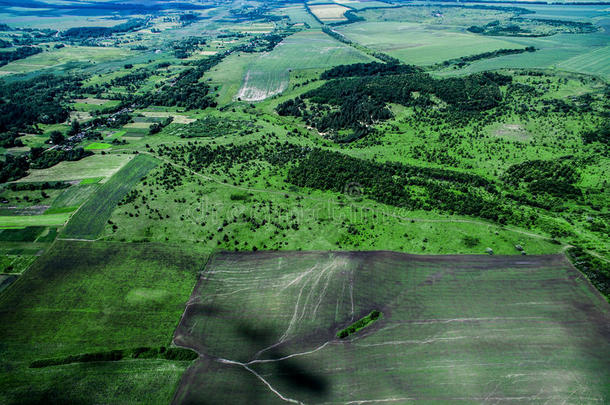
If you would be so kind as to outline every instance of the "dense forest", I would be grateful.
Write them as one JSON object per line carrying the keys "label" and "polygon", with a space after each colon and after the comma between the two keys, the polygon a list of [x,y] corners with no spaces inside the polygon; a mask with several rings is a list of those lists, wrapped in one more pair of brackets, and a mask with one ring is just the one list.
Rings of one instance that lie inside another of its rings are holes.
{"label": "dense forest", "polygon": [[26,58],[28,57],[42,52],[42,49],[38,47],[25,46],[21,47],[17,47],[14,51],[0,52],[0,66],[3,66],[13,61]]}
{"label": "dense forest", "polygon": [[[329,132],[332,139],[342,142],[353,140],[369,132],[369,126],[379,121],[391,118],[392,114],[387,107],[387,103],[395,103],[407,106],[431,106],[437,104],[433,99],[438,99],[454,112],[467,113],[484,111],[498,106],[502,100],[501,86],[511,83],[512,77],[491,72],[478,73],[470,76],[436,79],[414,67],[406,65],[380,64],[375,62],[367,64],[359,64],[352,67],[340,66],[323,73],[322,77],[337,77],[295,99],[279,104],[276,110],[279,114],[302,117],[306,123],[322,132]],[[352,133],[340,135],[337,131],[350,129]]]}
{"label": "dense forest", "polygon": [[8,83],[0,82],[0,132],[5,132],[9,130],[22,130],[26,127],[39,123],[49,124],[65,122],[69,116],[67,104],[70,93],[79,92],[81,85],[81,78],[69,76],[41,75],[34,79],[19,82]]}

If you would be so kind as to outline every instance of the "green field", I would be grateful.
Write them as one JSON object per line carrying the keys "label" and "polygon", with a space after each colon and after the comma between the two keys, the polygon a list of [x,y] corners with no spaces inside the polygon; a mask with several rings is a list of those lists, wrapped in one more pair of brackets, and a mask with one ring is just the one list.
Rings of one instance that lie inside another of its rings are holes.
{"label": "green field", "polygon": [[86,150],[100,150],[107,149],[111,148],[112,145],[110,144],[98,142],[93,142],[85,147]]}
{"label": "green field", "polygon": [[[572,267],[563,256],[500,257],[472,256],[416,256],[385,252],[363,253],[336,252],[320,253],[289,253],[225,254],[214,257],[201,277],[175,335],[175,344],[197,350],[203,357],[185,373],[173,403],[209,402],[310,403],[372,403],[376,402],[425,403],[475,403],[489,401],[604,403],[610,396],[607,377],[610,355],[609,332],[610,306]],[[382,319],[344,339],[336,338],[336,333],[375,309],[383,312]]]}
{"label": "green field", "polygon": [[159,163],[155,159],[147,155],[138,155],[111,177],[108,181],[98,188],[91,197],[74,215],[71,220],[67,225],[62,235],[66,238],[72,238],[95,239],[103,230],[107,220],[116,206],[131,189],[136,184],[153,168]]}
{"label": "green field", "polygon": [[[441,62],[449,59],[501,49],[512,49],[535,46],[538,52],[505,56],[477,61],[457,71],[449,70],[445,73],[460,74],[512,67],[517,68],[554,68],[609,77],[610,67],[607,62],[610,43],[606,27],[597,33],[579,34],[560,34],[549,36],[527,38],[511,36],[486,36],[467,32],[466,28],[472,25],[482,25],[494,21],[508,21],[514,14],[508,10],[477,9],[472,7],[444,7],[433,10],[427,7],[405,7],[367,10],[357,14],[365,18],[366,22],[335,28],[352,40],[373,49],[385,52],[407,63],[424,65]],[[527,5],[534,12],[523,17],[604,23],[600,18],[605,15],[600,7],[590,6],[555,6]]]}
{"label": "green field", "polygon": [[497,38],[477,35],[466,32],[457,32],[453,30],[437,30],[415,23],[391,22],[364,22],[334,29],[344,35],[351,40],[373,49],[381,51],[397,58],[406,63],[420,65],[429,65],[457,57],[476,54],[506,48],[515,48],[519,47],[502,38]]}
{"label": "green field", "polygon": [[31,169],[29,175],[17,181],[21,182],[67,181],[76,180],[80,180],[95,177],[102,177],[107,178],[111,176],[133,158],[133,156],[117,154],[113,155],[93,155],[80,160],[71,162],[67,161],[62,162],[48,169]]}
{"label": "green field", "polygon": [[106,363],[73,364],[39,369],[29,369],[28,364],[34,360],[108,350],[135,348],[141,346],[157,347],[168,344],[195,281],[195,275],[205,262],[205,256],[198,255],[191,249],[155,244],[122,244],[114,243],[66,242],[58,241],[47,255],[43,256],[9,289],[0,295],[0,317],[2,324],[11,326],[1,328],[0,335],[2,340],[0,382],[1,387],[0,403],[49,401],[56,402],[98,402],[125,403],[137,398],[145,403],[168,403],[179,378],[188,363],[158,360],[128,360]]}
{"label": "green field", "polygon": [[38,215],[3,216],[0,216],[0,228],[11,228],[33,226],[43,226],[62,225],[66,223],[72,214],[69,212],[67,213],[58,213]]}
{"label": "green field", "polygon": [[60,69],[79,64],[83,67],[90,67],[97,63],[123,59],[130,55],[129,51],[124,49],[116,48],[84,47],[66,47],[61,49],[42,53],[20,60],[11,63],[0,68],[0,75],[21,74],[47,69]]}
{"label": "green field", "polygon": [[353,48],[339,42],[316,30],[311,30],[292,35],[286,39],[271,52],[260,55],[249,65],[243,79],[242,85],[236,96],[245,101],[260,101],[284,91],[288,88],[291,70],[301,70],[324,69],[341,64],[371,61],[371,58]]}
{"label": "green field", "polygon": [[307,12],[303,5],[295,5],[279,9],[276,13],[279,15],[285,15],[289,17],[291,21],[298,24],[301,23],[305,23],[312,27],[320,27],[321,25],[311,14]]}

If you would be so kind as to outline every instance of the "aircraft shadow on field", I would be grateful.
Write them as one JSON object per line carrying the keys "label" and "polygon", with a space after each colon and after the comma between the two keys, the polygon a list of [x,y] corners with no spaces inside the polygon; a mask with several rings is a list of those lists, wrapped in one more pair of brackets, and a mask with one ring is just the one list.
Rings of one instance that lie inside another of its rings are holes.
{"label": "aircraft shadow on field", "polygon": [[[273,375],[277,377],[283,384],[289,386],[290,392],[306,392],[317,396],[322,397],[329,391],[329,381],[323,376],[313,370],[303,362],[295,358],[291,358],[275,362],[265,363],[269,366],[273,367]],[[273,336],[277,336],[268,329],[263,329],[259,327],[254,327],[246,323],[242,323],[237,325],[242,337],[250,342],[257,347],[270,347],[275,343]],[[275,359],[283,358],[291,354],[290,353],[282,352],[277,346],[267,352],[266,358]]]}
{"label": "aircraft shadow on field", "polygon": [[[265,404],[277,395],[253,374],[238,364],[223,364],[214,349],[205,344],[205,336],[202,336],[202,345],[198,349],[202,357],[193,364],[182,377],[173,404],[210,403],[220,403],[215,394],[221,392],[232,392],[239,398],[238,390],[250,404]],[[281,360],[247,365],[254,371],[264,376],[265,380],[282,395],[298,400],[319,401],[330,396],[330,382],[327,377],[316,371],[306,359],[290,358]],[[236,361],[249,361],[255,359],[281,359],[294,353],[282,349],[283,344],[276,346],[278,337],[282,332],[245,319],[233,320],[225,318],[226,313],[218,308],[213,309],[205,306],[199,314],[207,318],[222,317],[224,322],[234,331],[230,340],[248,348],[249,358],[229,359]],[[224,372],[241,373],[244,379],[224,381],[216,383],[210,381],[208,373],[221,373]]]}

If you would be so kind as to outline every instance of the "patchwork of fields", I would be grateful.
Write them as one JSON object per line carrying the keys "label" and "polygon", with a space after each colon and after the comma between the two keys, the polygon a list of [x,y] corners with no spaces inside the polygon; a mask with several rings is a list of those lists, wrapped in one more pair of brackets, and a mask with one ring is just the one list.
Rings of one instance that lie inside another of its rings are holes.
{"label": "patchwork of fields", "polygon": [[434,10],[424,7],[403,7],[395,9],[373,9],[358,13],[367,20],[335,29],[351,40],[376,50],[388,53],[406,63],[421,65],[437,63],[454,58],[502,49],[515,49],[533,45],[538,51],[533,53],[510,55],[476,61],[460,70],[449,69],[443,74],[461,74],[512,67],[517,68],[551,68],[610,77],[610,66],[607,61],[610,47],[609,24],[602,17],[607,15],[602,8],[594,6],[555,6],[527,5],[533,12],[522,17],[571,21],[590,21],[600,25],[599,32],[583,34],[559,34],[541,37],[493,36],[474,34],[465,30],[472,25],[482,25],[496,20],[505,20],[511,17],[510,12],[500,10],[464,8],[441,8]]}
{"label": "patchwork of fields", "polygon": [[389,54],[406,63],[420,65],[429,65],[458,57],[492,51],[504,48],[516,48],[514,45],[502,38],[489,37],[477,35],[466,32],[458,32],[451,30],[441,30],[433,29],[414,23],[392,22],[364,22],[336,28],[336,30],[351,40],[372,48]]}
{"label": "patchwork of fields", "polygon": [[63,233],[64,238],[85,239],[95,239],[103,230],[109,217],[119,201],[123,199],[132,188],[136,184],[152,169],[157,166],[158,162],[155,158],[147,155],[138,155],[127,164],[97,190],[93,195],[74,215],[72,219],[67,225]]}
{"label": "patchwork of fields", "polygon": [[610,403],[610,186],[610,128],[607,122],[610,93],[610,8],[606,5],[430,3],[375,0],[314,0],[303,2],[118,1],[114,0],[21,2],[8,0],[0,16],[0,252],[0,404],[353,404],[601,404]]}
{"label": "patchwork of fields", "polygon": [[[202,356],[185,374],[173,402],[177,404],[200,402],[215,403],[238,402],[263,403],[367,403],[372,402],[473,403],[490,401],[604,403],[610,396],[607,380],[610,363],[610,306],[561,255],[535,256],[418,256],[387,252],[354,253],[344,252],[298,252],[288,253],[222,254],[213,258],[200,278],[174,337],[175,344],[197,350]],[[374,310],[382,311],[383,319],[343,340],[335,333]]]}

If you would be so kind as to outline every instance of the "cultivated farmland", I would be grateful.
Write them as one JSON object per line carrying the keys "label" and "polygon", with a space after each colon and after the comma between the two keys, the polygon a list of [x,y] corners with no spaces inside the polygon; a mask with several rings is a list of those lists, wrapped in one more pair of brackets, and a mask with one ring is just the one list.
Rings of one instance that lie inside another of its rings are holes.
{"label": "cultivated farmland", "polygon": [[237,97],[245,101],[259,101],[282,92],[288,88],[290,75],[290,70],[317,69],[323,69],[342,64],[371,61],[371,58],[355,49],[333,39],[319,31],[310,30],[293,35],[286,39],[271,52],[262,54],[250,64],[246,71],[242,86],[238,93]]}
{"label": "cultivated farmland", "polygon": [[34,182],[57,181],[64,181],[77,180],[95,177],[110,177],[128,162],[133,157],[128,155],[120,155],[95,155],[87,157],[78,161],[63,161],[52,167],[47,169],[32,169],[27,177],[22,178],[17,182]]}
{"label": "cultivated farmland", "polygon": [[448,30],[431,29],[424,25],[414,23],[392,22],[363,22],[335,29],[351,40],[360,43],[373,49],[387,53],[409,64],[426,65],[435,63],[461,56],[493,51],[498,49],[522,47],[509,42],[504,39],[477,35],[466,32],[459,32]]}
{"label": "cultivated farmland", "polygon": [[131,189],[143,177],[153,168],[158,164],[157,160],[147,155],[138,155],[120,170],[109,180],[97,189],[93,195],[74,215],[71,220],[66,226],[63,236],[67,238],[82,238],[95,239],[103,230],[107,220],[110,216],[116,205]]}
{"label": "cultivated farmland", "polygon": [[206,257],[189,248],[157,244],[139,244],[57,241],[49,252],[41,258],[0,297],[0,323],[5,326],[0,331],[0,363],[0,403],[30,402],[75,403],[131,403],[136,398],[144,403],[167,404],[179,379],[189,362],[149,359],[140,359],[106,362],[72,364],[40,368],[29,368],[31,361],[102,351],[167,346],[195,281],[196,272],[203,267]]}
{"label": "cultivated farmland", "polygon": [[[386,252],[356,253],[306,253],[223,254],[213,258],[202,274],[173,340],[176,344],[197,350],[202,357],[184,376],[173,403],[205,402],[210,403],[329,403],[408,402],[427,403],[475,403],[488,401],[549,402],[604,403],[610,398],[607,370],[610,364],[610,306],[561,255],[535,256],[417,256]],[[384,317],[366,328],[342,340],[336,337],[337,332],[377,309]]]}
{"label": "cultivated farmland", "polygon": [[349,10],[348,8],[337,4],[321,4],[319,5],[309,5],[311,12],[320,20],[324,22],[345,21],[346,19],[344,13]]}

